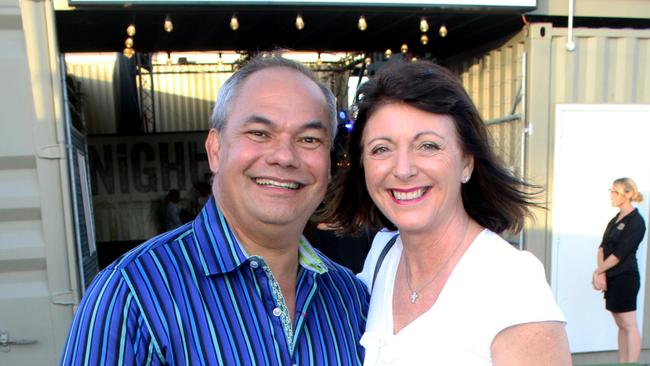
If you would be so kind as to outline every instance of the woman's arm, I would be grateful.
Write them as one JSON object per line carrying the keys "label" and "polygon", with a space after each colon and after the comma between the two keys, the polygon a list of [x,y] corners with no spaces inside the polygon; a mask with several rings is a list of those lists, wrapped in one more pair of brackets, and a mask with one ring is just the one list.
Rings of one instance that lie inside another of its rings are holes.
{"label": "woman's arm", "polygon": [[599,266],[603,263],[604,259],[604,253],[603,248],[601,245],[598,249],[597,254],[597,266]]}
{"label": "woman's arm", "polygon": [[[610,254],[601,264],[600,262],[594,273],[597,274],[603,274],[608,270],[616,265],[620,262],[620,259],[613,254]],[[602,251],[602,248],[600,248],[600,251]]]}
{"label": "woman's arm", "polygon": [[496,336],[491,346],[492,359],[495,366],[517,366],[522,365],[533,366],[552,365],[557,366],[572,365],[571,357],[564,323],[555,321],[540,322],[521,324],[506,328]]}
{"label": "woman's arm", "polygon": [[[612,262],[614,262],[614,258],[619,259],[612,255],[608,256],[608,260],[610,261],[607,265],[605,264],[603,248],[602,246],[598,248],[597,255],[597,268],[594,272],[592,276],[592,284],[594,289],[600,291],[607,291],[607,283],[605,271],[618,263],[618,261],[612,265]],[[598,270],[607,267],[605,270]]]}

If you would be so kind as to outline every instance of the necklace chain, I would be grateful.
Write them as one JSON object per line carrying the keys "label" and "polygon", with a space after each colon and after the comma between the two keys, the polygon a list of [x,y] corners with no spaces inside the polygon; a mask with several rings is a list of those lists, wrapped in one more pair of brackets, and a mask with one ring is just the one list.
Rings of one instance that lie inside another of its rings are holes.
{"label": "necklace chain", "polygon": [[456,254],[461,246],[466,236],[468,229],[469,223],[469,219],[465,225],[463,236],[456,246],[451,254],[445,261],[432,278],[429,280],[417,290],[413,290],[410,280],[411,275],[409,267],[408,259],[404,255],[406,274],[406,279],[408,288],[410,292],[409,298],[411,303],[414,305],[419,297],[419,293],[426,288],[432,283],[436,280],[446,267],[450,261]]}

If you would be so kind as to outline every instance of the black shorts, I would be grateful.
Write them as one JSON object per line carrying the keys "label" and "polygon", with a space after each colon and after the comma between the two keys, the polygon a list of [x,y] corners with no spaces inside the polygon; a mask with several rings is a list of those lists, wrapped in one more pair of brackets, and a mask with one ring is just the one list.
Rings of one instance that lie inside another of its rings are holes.
{"label": "black shorts", "polygon": [[604,296],[606,303],[606,309],[614,313],[619,313],[632,311],[636,311],[637,301],[637,297],[640,287],[640,277],[638,273],[621,273],[621,274],[607,278],[607,291],[605,291]]}

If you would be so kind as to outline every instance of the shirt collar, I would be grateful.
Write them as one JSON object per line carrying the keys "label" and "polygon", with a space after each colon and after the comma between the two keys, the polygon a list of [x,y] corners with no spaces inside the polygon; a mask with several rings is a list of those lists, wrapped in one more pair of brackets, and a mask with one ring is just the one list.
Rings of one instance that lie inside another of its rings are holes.
{"label": "shirt collar", "polygon": [[[200,260],[205,276],[230,272],[249,260],[250,256],[239,243],[235,235],[212,196],[211,197],[193,222],[194,235],[199,251]],[[328,271],[326,264],[322,260],[319,253],[315,251],[306,238],[301,237],[299,241],[299,264],[304,268],[321,275]]]}

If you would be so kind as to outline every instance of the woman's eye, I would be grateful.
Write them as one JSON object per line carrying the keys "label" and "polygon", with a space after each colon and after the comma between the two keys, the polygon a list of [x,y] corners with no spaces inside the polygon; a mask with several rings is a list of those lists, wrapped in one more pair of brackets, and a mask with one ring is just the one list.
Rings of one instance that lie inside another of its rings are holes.
{"label": "woman's eye", "polygon": [[440,146],[438,144],[431,142],[425,142],[420,145],[420,148],[425,151],[436,151],[440,150]]}
{"label": "woman's eye", "polygon": [[371,155],[376,155],[384,153],[389,151],[389,150],[386,146],[380,145],[379,146],[373,147],[370,151]]}

